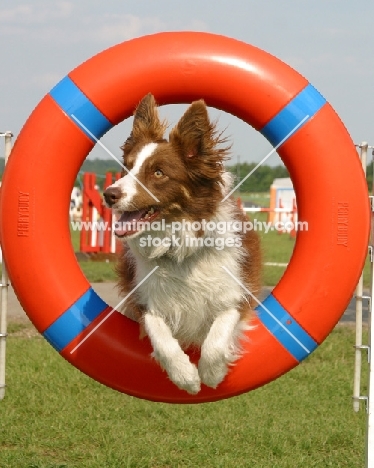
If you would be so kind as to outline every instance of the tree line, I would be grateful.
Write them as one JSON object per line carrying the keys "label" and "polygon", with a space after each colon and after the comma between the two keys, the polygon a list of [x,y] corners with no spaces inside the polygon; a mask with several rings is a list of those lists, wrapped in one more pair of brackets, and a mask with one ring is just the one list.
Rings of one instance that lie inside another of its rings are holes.
{"label": "tree line", "polygon": [[[288,177],[288,170],[283,166],[274,166],[260,165],[240,186],[240,192],[265,192],[269,191],[270,186],[274,179],[277,178]],[[97,181],[99,186],[102,187],[103,178],[107,172],[117,173],[122,169],[112,160],[93,159],[95,160],[86,160],[81,168],[80,173],[87,172],[94,172],[97,176]],[[226,166],[226,170],[230,171],[234,176],[236,184],[245,179],[248,174],[256,167],[257,163],[243,163],[235,165]]]}
{"label": "tree line", "polygon": [[[261,165],[255,170],[257,163],[245,163],[233,165],[227,165],[226,169],[234,175],[235,179],[235,183],[238,183],[243,180],[245,181],[240,185],[240,192],[265,192],[269,191],[270,186],[275,178],[280,178],[289,177],[286,167],[282,165],[275,166]],[[108,172],[116,173],[121,171],[120,167],[113,159],[89,159],[85,160],[77,177],[77,185],[81,184],[81,177],[84,172],[91,172],[96,174],[98,183],[101,187],[104,180],[105,174]],[[373,171],[372,162],[367,165],[367,174],[366,178],[369,190],[371,191],[373,182]],[[0,158],[0,172],[1,178],[4,171],[4,158]],[[254,171],[248,178],[247,175]]]}
{"label": "tree line", "polygon": [[265,192],[269,191],[271,184],[275,178],[282,178],[289,177],[289,174],[285,166],[280,165],[276,166],[261,165],[256,168],[258,163],[242,163],[226,167],[234,176],[236,185],[237,184],[242,181],[239,190],[242,192]]}

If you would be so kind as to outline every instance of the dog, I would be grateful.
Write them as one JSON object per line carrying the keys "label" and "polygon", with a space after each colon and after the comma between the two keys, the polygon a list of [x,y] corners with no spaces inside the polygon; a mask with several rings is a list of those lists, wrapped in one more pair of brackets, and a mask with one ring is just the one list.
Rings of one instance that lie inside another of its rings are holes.
{"label": "dog", "polygon": [[[123,296],[129,295],[121,312],[128,317],[137,321],[153,347],[153,355],[175,385],[191,394],[198,394],[202,383],[214,389],[223,381],[230,368],[243,352],[241,342],[251,327],[250,322],[253,316],[254,298],[260,291],[261,263],[261,251],[259,237],[252,229],[245,233],[242,227],[248,219],[229,195],[233,182],[231,175],[225,171],[223,164],[229,155],[230,148],[225,137],[218,133],[215,122],[211,122],[204,99],[193,102],[170,133],[168,141],[164,136],[168,123],[160,120],[157,104],[152,94],[147,94],[135,109],[132,132],[122,147],[124,169],[120,179],[106,189],[104,193],[105,204],[116,213],[115,235],[124,241],[124,249],[118,261],[119,290]],[[195,347],[201,352],[198,365],[193,364],[185,351]]]}

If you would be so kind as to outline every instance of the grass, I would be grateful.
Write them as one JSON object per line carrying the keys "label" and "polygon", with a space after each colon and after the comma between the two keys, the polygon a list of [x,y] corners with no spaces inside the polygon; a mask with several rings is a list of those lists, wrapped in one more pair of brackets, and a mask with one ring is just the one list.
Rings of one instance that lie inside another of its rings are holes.
{"label": "grass", "polygon": [[[104,261],[79,261],[80,268],[90,283],[97,282],[116,282],[116,275],[114,271],[114,262]],[[72,245],[75,252],[79,252],[80,248],[80,235],[79,231],[75,231],[71,230],[71,235]]]}
{"label": "grass", "polygon": [[251,203],[257,205],[261,207],[269,207],[270,203],[270,192],[257,193],[253,192],[241,192],[237,190],[232,195],[235,199],[240,198],[240,199],[244,204],[244,202]]}
{"label": "grass", "polygon": [[241,198],[242,202],[251,202],[262,207],[269,207],[270,201],[270,194],[268,193],[247,193],[235,192],[233,196]]}
{"label": "grass", "polygon": [[172,405],[143,401],[118,393],[95,382],[64,361],[44,340],[37,336],[31,337],[18,326],[8,338],[7,387],[6,397],[0,404],[0,467],[5,468],[104,468],[171,468],[180,467],[228,468],[253,467],[259,468],[338,467],[356,468],[364,465],[365,427],[366,416],[364,411],[353,413],[351,405],[354,331],[348,326],[338,326],[323,344],[304,362],[281,378],[257,390],[229,400],[199,405]]}
{"label": "grass", "polygon": [[117,277],[114,271],[114,262],[99,262],[83,261],[78,263],[82,271],[90,283],[105,282],[113,282],[117,281]]}
{"label": "grass", "polygon": [[70,231],[71,235],[72,247],[73,245],[74,252],[78,252],[80,249],[80,232],[72,229]]}

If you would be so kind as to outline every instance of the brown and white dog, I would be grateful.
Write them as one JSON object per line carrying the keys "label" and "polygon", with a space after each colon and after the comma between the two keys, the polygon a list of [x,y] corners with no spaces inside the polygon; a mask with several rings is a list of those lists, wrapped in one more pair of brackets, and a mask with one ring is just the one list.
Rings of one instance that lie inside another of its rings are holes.
{"label": "brown and white dog", "polygon": [[[132,133],[123,146],[123,162],[126,169],[122,177],[104,192],[105,201],[119,216],[115,234],[124,241],[124,252],[119,260],[118,268],[120,292],[125,296],[141,284],[128,298],[122,313],[139,322],[152,344],[154,357],[177,386],[192,394],[199,392],[201,383],[214,388],[225,378],[229,368],[241,354],[240,341],[248,329],[254,304],[252,298],[238,282],[255,295],[260,291],[261,258],[259,238],[252,229],[245,233],[240,227],[247,220],[232,198],[224,199],[231,189],[232,183],[230,174],[224,171],[223,162],[228,157],[229,147],[221,147],[227,141],[217,133],[216,126],[210,121],[205,103],[201,100],[192,103],[170,134],[168,142],[164,137],[167,123],[160,121],[154,96],[149,94],[142,99],[135,112]],[[202,353],[197,367],[184,351],[190,347],[198,347]],[[154,268],[158,267],[143,283],[142,281]]]}

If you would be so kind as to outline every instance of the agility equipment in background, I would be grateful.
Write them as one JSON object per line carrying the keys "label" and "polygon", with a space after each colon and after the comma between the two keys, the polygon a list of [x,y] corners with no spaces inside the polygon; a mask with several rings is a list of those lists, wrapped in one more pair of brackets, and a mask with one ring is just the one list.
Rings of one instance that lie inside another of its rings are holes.
{"label": "agility equipment in background", "polygon": [[[363,266],[367,250],[369,227],[369,210],[366,184],[355,148],[344,126],[328,102],[306,79],[278,59],[259,49],[233,39],[207,33],[175,32],[151,35],[119,44],[88,60],[63,78],[40,103],[29,118],[15,144],[4,176],[0,204],[0,220],[3,251],[13,286],[22,305],[37,328],[59,353],[75,366],[102,383],[125,393],[150,400],[177,403],[197,403],[222,399],[254,389],[282,375],[308,356],[326,337],[338,321],[351,297]],[[95,293],[79,268],[71,245],[68,218],[70,195],[76,175],[85,158],[100,137],[112,127],[131,115],[141,98],[150,91],[160,104],[187,103],[204,97],[207,105],[229,112],[245,121],[265,136],[277,150],[289,171],[296,192],[299,221],[308,221],[308,230],[298,233],[292,258],[281,281],[257,309],[256,328],[250,331],[245,353],[216,390],[205,387],[195,396],[188,395],[174,386],[150,356],[152,350],[148,340],[138,340],[138,325],[112,309]],[[331,155],[331,146],[339,157],[339,169]]]}
{"label": "agility equipment in background", "polygon": [[[83,173],[82,206],[82,211],[80,237],[80,252],[87,253],[101,253],[106,254],[119,252],[121,248],[120,243],[114,236],[113,224],[114,222],[112,210],[105,206],[102,196],[96,183],[96,174],[92,173]],[[104,189],[120,178],[120,173],[112,174],[108,172],[105,176]]]}

